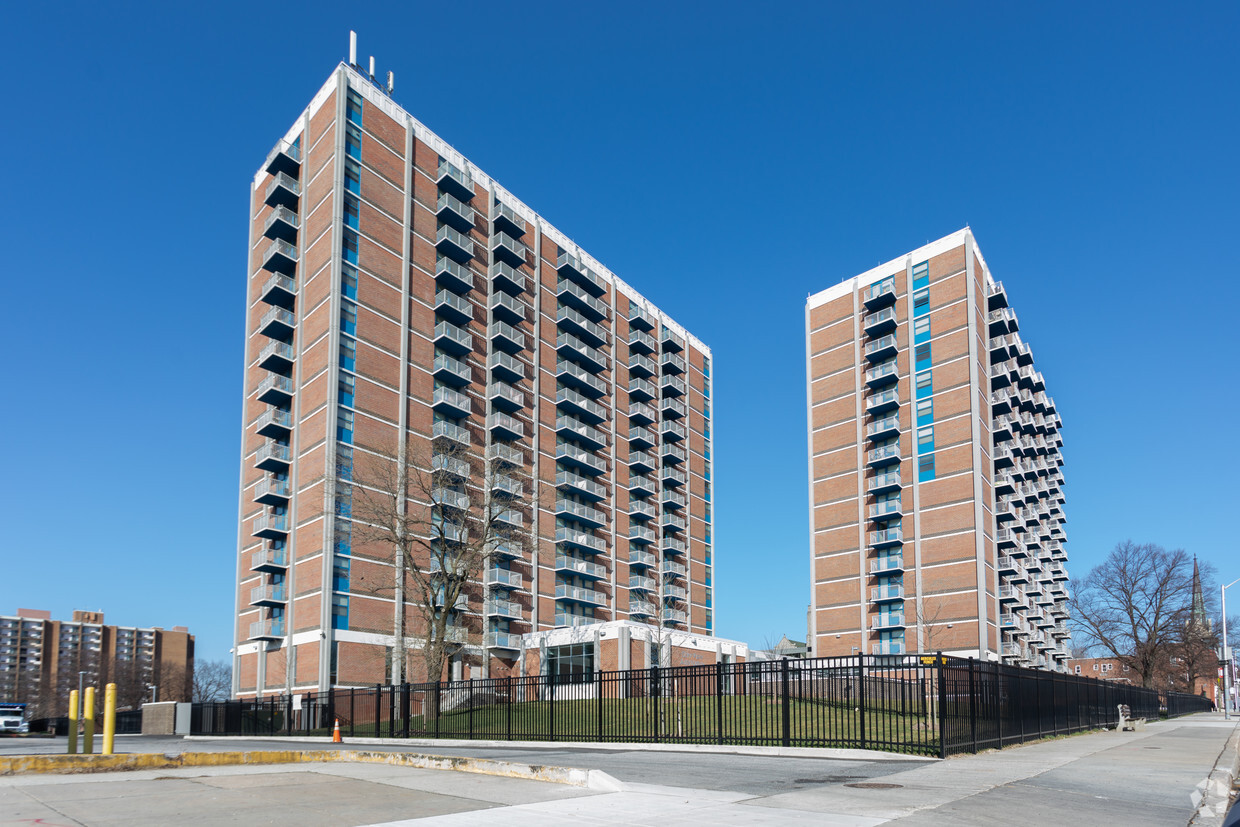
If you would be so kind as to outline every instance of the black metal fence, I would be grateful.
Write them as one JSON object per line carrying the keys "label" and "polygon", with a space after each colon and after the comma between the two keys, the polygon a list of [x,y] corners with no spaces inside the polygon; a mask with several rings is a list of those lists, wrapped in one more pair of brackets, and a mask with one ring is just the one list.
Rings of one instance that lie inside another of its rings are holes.
{"label": "black metal fence", "polygon": [[[941,756],[1004,746],[1038,738],[1116,725],[1120,703],[1129,705],[1135,717],[1158,718],[1161,699],[1156,691],[1088,678],[938,655],[932,656],[863,656],[597,672],[567,680],[550,675],[347,689],[246,700],[193,704],[190,732],[202,735],[329,735],[337,720],[346,738],[459,738],[492,740],[697,743],[860,748]],[[1169,695],[1165,708],[1171,716],[1210,709],[1208,699]]]}

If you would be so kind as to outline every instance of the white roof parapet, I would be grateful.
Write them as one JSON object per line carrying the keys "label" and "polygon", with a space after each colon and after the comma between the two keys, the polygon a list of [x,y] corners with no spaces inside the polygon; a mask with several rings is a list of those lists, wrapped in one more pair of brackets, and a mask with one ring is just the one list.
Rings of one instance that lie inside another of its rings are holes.
{"label": "white roof parapet", "polygon": [[[470,174],[474,181],[488,191],[493,191],[497,198],[520,215],[528,222],[537,223],[544,235],[578,257],[618,290],[648,309],[670,328],[683,337],[697,349],[709,355],[712,349],[621,279],[557,228],[506,189],[376,87],[366,76],[342,62],[315,95],[307,109],[312,117],[336,88],[336,73],[342,71],[348,75],[351,86],[359,91],[365,99],[399,122],[409,124],[417,138],[450,162]],[[286,134],[285,140],[292,142],[300,130],[304,110]],[[253,180],[256,187],[265,173],[260,167]]]}

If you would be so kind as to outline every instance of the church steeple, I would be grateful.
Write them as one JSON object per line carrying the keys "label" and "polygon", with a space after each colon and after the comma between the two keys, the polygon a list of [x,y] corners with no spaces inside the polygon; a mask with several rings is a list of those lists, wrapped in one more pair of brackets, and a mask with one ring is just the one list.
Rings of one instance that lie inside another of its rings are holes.
{"label": "church steeple", "polygon": [[1194,555],[1194,563],[1192,581],[1192,592],[1191,611],[1187,625],[1208,631],[1211,624],[1206,612],[1204,597],[1197,560]]}

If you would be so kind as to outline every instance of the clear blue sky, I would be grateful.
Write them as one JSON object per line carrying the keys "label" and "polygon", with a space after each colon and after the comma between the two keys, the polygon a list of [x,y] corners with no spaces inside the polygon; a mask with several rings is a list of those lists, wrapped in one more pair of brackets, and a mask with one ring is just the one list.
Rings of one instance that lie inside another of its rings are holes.
{"label": "clear blue sky", "polygon": [[809,590],[803,320],[805,296],[970,223],[997,278],[1003,280],[1065,421],[1070,571],[1081,576],[1123,538],[1183,547],[1240,578],[1234,526],[1237,497],[1237,157],[1240,6],[1202,3],[1173,13],[1164,5],[901,3],[872,4],[440,3],[404,4],[7,4],[1,16],[11,97],[0,138],[8,168],[1,201],[7,316],[1,333],[12,362],[0,422],[5,437],[0,608],[103,609],[110,623],[191,627],[203,658],[227,657],[232,626],[247,196],[252,173],[346,52],[349,28],[359,31],[361,53],[397,75],[397,101],[711,345],[716,362],[717,631],[752,643],[803,632]]}

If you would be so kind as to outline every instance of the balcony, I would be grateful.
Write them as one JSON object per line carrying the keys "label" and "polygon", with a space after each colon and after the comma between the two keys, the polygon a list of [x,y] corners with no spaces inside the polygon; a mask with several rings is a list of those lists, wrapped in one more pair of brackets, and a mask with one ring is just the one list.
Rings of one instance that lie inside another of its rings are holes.
{"label": "balcony", "polygon": [[281,206],[295,210],[297,206],[301,192],[300,183],[294,178],[284,173],[277,173],[269,183],[266,189],[264,203],[269,206]]}
{"label": "balcony", "polygon": [[249,590],[249,605],[256,606],[283,606],[288,600],[285,596],[284,583],[274,585],[259,585]]}
{"label": "balcony", "polygon": [[495,617],[511,619],[522,619],[522,608],[518,602],[491,597],[485,600],[484,605],[484,615],[488,617]]}
{"label": "balcony", "polygon": [[262,413],[256,421],[256,433],[261,436],[273,438],[287,437],[292,428],[292,416],[289,410],[278,408],[270,408]]}
{"label": "balcony", "polygon": [[513,508],[509,508],[494,515],[495,520],[513,527],[522,527],[526,521],[523,513]]}
{"label": "balcony", "polygon": [[294,391],[293,380],[289,377],[278,374],[268,374],[258,385],[256,395],[259,402],[280,406],[290,404]]}
{"label": "balcony", "polygon": [[585,317],[582,313],[571,307],[560,306],[556,317],[559,328],[575,334],[588,344],[597,347],[606,344],[608,335],[606,329]]}
{"label": "balcony", "polygon": [[589,625],[598,621],[592,616],[585,616],[557,610],[554,625],[557,627],[577,627]]}
{"label": "balcony", "polygon": [[441,289],[436,293],[434,310],[438,316],[460,325],[468,324],[473,318],[473,305],[469,300],[446,289]]}
{"label": "balcony", "polygon": [[897,360],[893,359],[874,366],[866,371],[865,380],[868,387],[875,388],[897,382],[899,378],[899,370]]}
{"label": "balcony", "polygon": [[670,487],[663,491],[660,499],[665,507],[676,509],[683,509],[687,508],[687,497],[686,493]]}
{"label": "balcony", "polygon": [[454,418],[463,418],[469,416],[472,411],[471,398],[465,393],[449,386],[441,386],[434,389],[432,406],[434,410]]}
{"label": "balcony", "polygon": [[597,295],[604,295],[607,291],[607,282],[583,263],[581,259],[567,252],[562,252],[557,259],[557,266],[561,279],[568,278],[579,284],[592,294]]}
{"label": "balcony", "polygon": [[877,502],[869,506],[868,513],[870,519],[877,521],[885,521],[899,518],[902,514],[902,506],[899,499]]}
{"label": "balcony", "polygon": [[253,523],[252,536],[267,539],[274,539],[281,540],[286,538],[288,533],[288,519],[286,514],[262,513],[255,518]]}
{"label": "balcony", "polygon": [[865,347],[865,356],[870,363],[879,362],[895,356],[897,352],[897,340],[895,334],[887,334],[878,339],[868,342]]}
{"label": "balcony", "polygon": [[644,403],[636,402],[631,404],[628,413],[630,423],[638,425],[650,425],[658,418],[653,407]]}
{"label": "balcony", "polygon": [[565,600],[600,606],[606,605],[608,601],[607,595],[600,591],[588,588],[563,584],[557,584],[554,597],[558,600]]}
{"label": "balcony", "polygon": [[631,327],[645,331],[654,331],[656,327],[656,322],[653,315],[649,311],[637,304],[630,303],[628,317]]}
{"label": "balcony", "polygon": [[436,183],[439,189],[453,194],[463,200],[470,200],[474,195],[474,188],[471,175],[448,161],[443,159],[438,166],[436,176]]}
{"label": "balcony", "polygon": [[865,292],[863,300],[866,308],[872,311],[882,307],[894,304],[896,299],[895,282],[893,277],[888,277],[868,287]]}
{"label": "balcony", "polygon": [[288,567],[287,549],[265,547],[251,554],[250,571],[277,573],[283,573]]}
{"label": "balcony", "polygon": [[901,655],[905,654],[905,646],[903,641],[893,640],[887,640],[872,644],[872,655]]}
{"label": "balcony", "polygon": [[523,589],[523,576],[520,572],[494,567],[487,569],[484,576],[484,583],[489,587],[512,589]]}
{"label": "balcony", "polygon": [[651,401],[657,398],[658,394],[657,389],[654,384],[647,379],[641,378],[634,378],[630,380],[629,389],[630,399],[637,401]]}
{"label": "balcony", "polygon": [[513,386],[496,380],[488,385],[488,396],[496,409],[505,410],[511,412],[524,408],[525,403],[524,394]]}
{"label": "balcony", "polygon": [[652,529],[642,525],[636,524],[630,524],[629,538],[632,543],[651,544],[655,542],[655,533]]}
{"label": "balcony", "polygon": [[657,349],[657,342],[648,332],[635,328],[631,328],[628,342],[631,353],[646,354],[653,354]]}
{"label": "balcony", "polygon": [[870,423],[866,428],[866,433],[867,439],[874,441],[878,441],[898,436],[900,429],[899,419],[898,414],[893,414]]}
{"label": "balcony", "polygon": [[868,479],[867,484],[867,491],[871,494],[877,494],[899,489],[901,486],[900,474],[898,470],[878,474]]}
{"label": "balcony", "polygon": [[466,510],[470,507],[470,500],[468,495],[463,492],[441,487],[437,487],[431,490],[431,500],[435,505],[444,506],[455,509]]}
{"label": "balcony", "polygon": [[683,376],[669,375],[661,376],[660,387],[665,396],[684,396],[687,392],[686,384]]}
{"label": "balcony", "polygon": [[592,579],[605,579],[608,575],[607,568],[600,564],[576,558],[566,555],[557,555],[555,559],[555,571],[563,573],[571,573]]}
{"label": "balcony", "polygon": [[277,472],[286,472],[291,462],[291,451],[288,445],[272,441],[268,441],[258,447],[254,465],[261,470]]}
{"label": "balcony", "polygon": [[663,598],[670,601],[672,600],[683,602],[687,600],[688,593],[684,587],[665,583],[663,589]]}
{"label": "balcony", "polygon": [[591,372],[571,361],[563,359],[557,359],[556,368],[557,379],[563,383],[574,387],[595,398],[601,397],[607,394],[609,390],[608,384]]}
{"label": "balcony", "polygon": [[898,584],[888,584],[880,586],[872,587],[870,595],[871,602],[882,602],[898,600],[903,600],[904,594],[902,585]]}
{"label": "balcony", "polygon": [[249,640],[269,640],[284,638],[284,619],[266,619],[250,623]]}
{"label": "balcony", "polygon": [[485,645],[487,648],[519,651],[522,649],[522,635],[500,631],[488,631],[485,637]]}
{"label": "balcony", "polygon": [[647,378],[657,375],[657,368],[656,364],[652,358],[639,354],[631,354],[628,367],[632,377]]}
{"label": "balcony", "polygon": [[628,513],[635,518],[648,520],[654,518],[655,512],[654,506],[649,502],[639,499],[635,499],[630,501],[628,509]]}
{"label": "balcony", "polygon": [[684,517],[671,512],[664,512],[661,516],[660,523],[665,532],[672,531],[682,532],[686,530],[687,526],[687,522]]}
{"label": "balcony", "polygon": [[631,597],[629,605],[629,615],[637,617],[653,617],[655,614],[655,605],[651,601],[634,599]]}
{"label": "balcony", "polygon": [[671,608],[663,608],[661,616],[665,623],[672,623],[680,625],[687,625],[687,614],[685,611]]}
{"label": "balcony", "polygon": [[263,236],[268,238],[281,240],[291,244],[295,244],[300,222],[297,213],[285,207],[279,206],[270,212],[264,222]]}
{"label": "balcony", "polygon": [[867,336],[880,336],[895,330],[897,322],[894,308],[888,307],[866,315],[863,324]]}
{"label": "balcony", "polygon": [[556,527],[556,542],[584,550],[589,552],[601,554],[606,552],[607,548],[604,538],[585,531],[564,527]]}
{"label": "balcony", "polygon": [[437,351],[433,363],[433,374],[439,381],[461,386],[469,384],[473,378],[470,366],[465,360],[459,359],[449,354]]}
{"label": "balcony", "polygon": [[491,484],[492,491],[499,495],[514,498],[519,498],[523,496],[525,492],[524,484],[520,480],[505,474],[496,472],[492,477]]}
{"label": "balcony", "polygon": [[572,359],[595,373],[603,371],[607,368],[608,361],[607,356],[604,352],[589,345],[571,333],[560,332],[556,340],[556,346],[560,356]]}
{"label": "balcony", "polygon": [[558,390],[556,396],[556,403],[558,408],[575,414],[591,424],[597,424],[607,419],[607,409],[597,402],[587,397],[574,389],[565,387]]}
{"label": "balcony", "polygon": [[296,325],[294,313],[281,307],[271,307],[261,317],[258,329],[259,333],[270,338],[285,340],[293,334]]}
{"label": "balcony", "polygon": [[259,297],[262,302],[289,310],[293,307],[297,291],[295,280],[290,276],[280,273],[273,273],[266,281],[260,289]]}
{"label": "balcony", "polygon": [[519,237],[525,234],[527,226],[525,219],[518,214],[515,209],[496,200],[492,220],[493,228],[497,230],[503,230]]}
{"label": "balcony", "polygon": [[473,240],[450,226],[445,225],[440,227],[437,233],[435,245],[438,252],[442,255],[462,264],[468,263],[474,256],[475,246]]}
{"label": "balcony", "polygon": [[902,544],[902,529],[899,525],[887,528],[869,532],[869,545],[875,549],[890,546]]}
{"label": "balcony", "polygon": [[664,560],[660,568],[663,575],[687,580],[688,572],[686,565],[672,560]]}
{"label": "balcony", "polygon": [[1008,603],[1025,606],[1028,605],[1022,592],[1014,586],[1010,585],[1001,585],[999,588],[999,597],[1001,603]]}
{"label": "balcony", "polygon": [[575,440],[591,450],[598,450],[606,447],[608,443],[607,436],[605,432],[586,423],[569,414],[559,413],[556,419],[556,429],[562,437]]}
{"label": "balcony", "polygon": [[455,442],[463,446],[469,446],[472,441],[468,428],[445,420],[434,421],[432,428],[432,438],[436,439],[440,438]]}
{"label": "balcony", "polygon": [[524,437],[524,427],[522,422],[510,414],[498,411],[491,413],[487,420],[488,428],[494,436],[507,440],[516,440]]}
{"label": "balcony", "polygon": [[656,488],[654,481],[645,475],[630,474],[629,486],[630,495],[636,497],[645,497],[649,496],[655,492]]}
{"label": "balcony", "polygon": [[674,443],[668,442],[660,447],[659,454],[665,461],[677,464],[687,462],[687,450],[683,447]]}
{"label": "balcony", "polygon": [[557,284],[556,293],[558,298],[563,304],[573,306],[593,321],[600,322],[606,319],[608,315],[608,309],[605,303],[589,293],[576,283],[565,279],[560,279]]}
{"label": "balcony", "polygon": [[629,429],[628,436],[630,449],[637,450],[642,450],[650,448],[657,444],[657,439],[652,429],[646,427],[634,426]]}
{"label": "balcony", "polygon": [[657,467],[654,455],[648,451],[630,451],[628,462],[631,471],[639,473],[646,473]]}
{"label": "balcony", "polygon": [[271,477],[267,477],[260,480],[254,488],[253,497],[254,502],[267,505],[282,506],[286,505],[291,495],[291,488],[289,480]]}
{"label": "balcony", "polygon": [[459,478],[466,478],[470,476],[472,471],[470,463],[464,459],[440,453],[434,453],[432,457],[432,472],[441,472],[448,475],[453,475]]}
{"label": "balcony", "polygon": [[665,350],[678,351],[683,351],[685,346],[685,341],[683,336],[675,331],[665,323],[661,330],[660,339]]}
{"label": "balcony", "polygon": [[525,320],[527,308],[526,304],[518,298],[508,293],[493,293],[490,306],[495,318],[504,320],[512,324],[519,324]]}
{"label": "balcony", "polygon": [[295,176],[299,173],[302,158],[300,144],[280,140],[270,152],[264,165],[265,171],[273,175],[283,173]]}
{"label": "balcony", "polygon": [[500,351],[492,351],[488,359],[487,365],[494,379],[507,381],[511,383],[523,380],[526,374],[526,364],[513,355]]}
{"label": "balcony", "polygon": [[433,338],[436,347],[446,352],[461,355],[468,353],[473,349],[473,339],[467,330],[448,321],[442,321],[437,323],[434,329]]}
{"label": "balcony", "polygon": [[475,225],[475,211],[473,207],[463,202],[448,192],[443,192],[438,196],[436,216],[440,222],[466,234],[473,230]]}
{"label": "balcony", "polygon": [[556,446],[556,460],[562,463],[579,467],[587,473],[593,472],[593,475],[600,475],[606,472],[607,464],[605,459],[594,453],[569,442],[559,441]]}
{"label": "balcony", "polygon": [[636,567],[646,567],[651,568],[655,566],[656,560],[654,554],[648,551],[632,549],[629,553],[629,565],[631,568]]}
{"label": "balcony", "polygon": [[987,321],[989,328],[989,336],[993,337],[999,335],[1016,332],[1019,328],[1016,315],[1011,308],[1004,307],[999,309],[992,310],[987,313]]}
{"label": "balcony", "polygon": [[601,510],[585,504],[566,499],[557,498],[555,505],[555,512],[558,517],[576,521],[596,528],[606,526],[608,519],[606,513]]}
{"label": "balcony", "polygon": [[904,568],[902,555],[885,555],[871,561],[870,572],[873,575],[887,575],[902,572]]}
{"label": "balcony", "polygon": [[903,628],[905,625],[903,613],[889,613],[872,619],[871,626],[871,631],[880,630],[886,630]]}
{"label": "balcony", "polygon": [[436,260],[435,281],[442,288],[446,288],[460,294],[466,294],[474,288],[474,273],[467,264],[462,264],[440,255]]}
{"label": "balcony", "polygon": [[505,262],[515,267],[525,265],[528,246],[502,231],[495,234],[491,241],[491,250],[496,260]]}
{"label": "balcony", "polygon": [[661,544],[661,550],[666,555],[679,555],[684,556],[687,552],[687,547],[684,540],[671,537],[665,537]]}
{"label": "balcony", "polygon": [[607,498],[607,488],[589,477],[583,476],[568,470],[558,470],[556,476],[555,483],[557,488],[566,489],[595,501],[600,501]]}
{"label": "balcony", "polygon": [[660,365],[662,366],[664,373],[679,374],[685,373],[687,369],[687,364],[683,356],[673,353],[663,353],[660,358]]}

